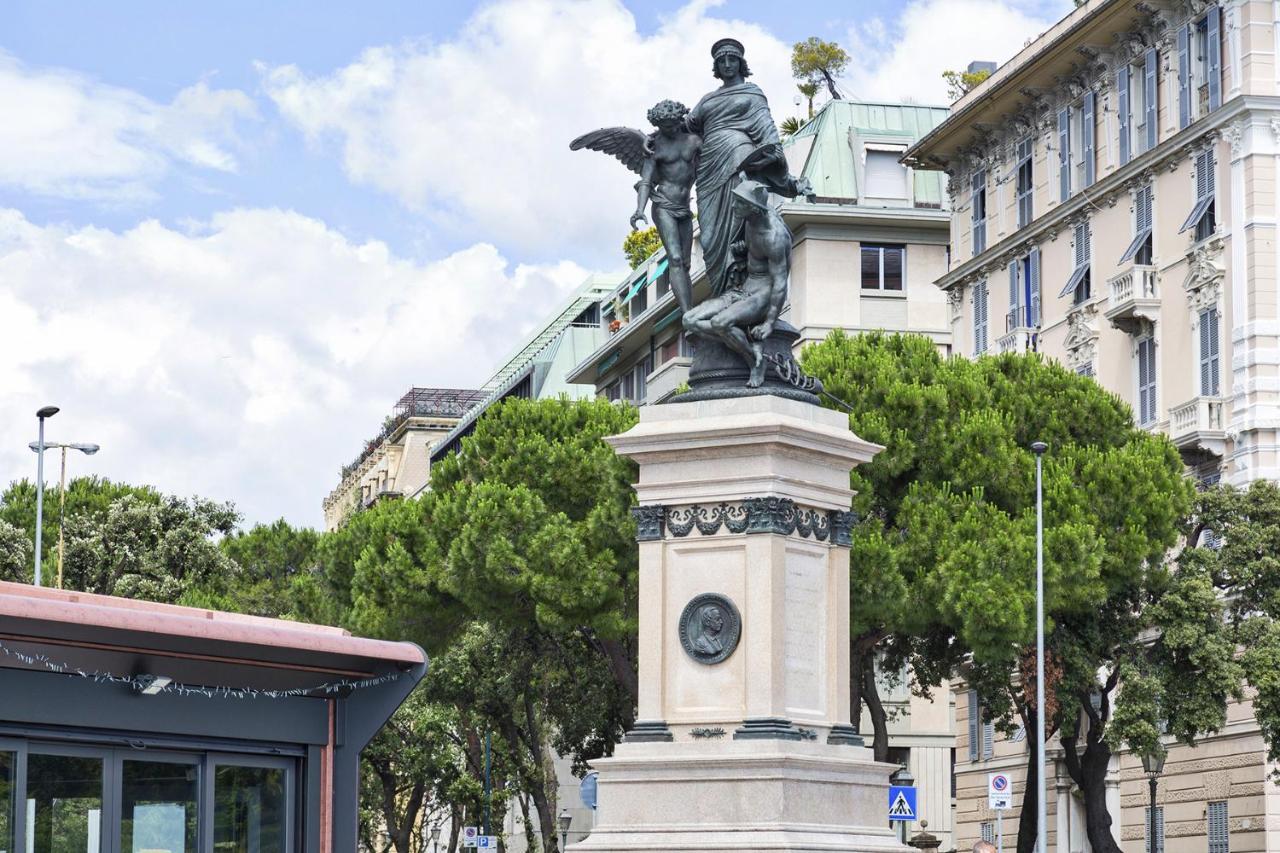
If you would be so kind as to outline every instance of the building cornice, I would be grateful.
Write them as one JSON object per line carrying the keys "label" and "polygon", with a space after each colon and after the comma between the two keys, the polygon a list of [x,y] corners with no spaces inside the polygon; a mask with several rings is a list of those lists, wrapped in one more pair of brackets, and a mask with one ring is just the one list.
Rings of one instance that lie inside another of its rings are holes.
{"label": "building cornice", "polygon": [[1053,238],[1075,218],[1085,216],[1090,208],[1114,205],[1121,194],[1134,185],[1145,182],[1154,174],[1163,169],[1174,170],[1183,159],[1188,158],[1206,136],[1221,134],[1225,125],[1246,113],[1255,110],[1280,111],[1280,96],[1238,96],[1225,104],[1212,115],[1196,122],[1073,196],[1027,226],[1013,232],[978,255],[966,261],[939,278],[935,284],[944,290],[990,274],[1007,265],[1009,260],[1046,238]]}

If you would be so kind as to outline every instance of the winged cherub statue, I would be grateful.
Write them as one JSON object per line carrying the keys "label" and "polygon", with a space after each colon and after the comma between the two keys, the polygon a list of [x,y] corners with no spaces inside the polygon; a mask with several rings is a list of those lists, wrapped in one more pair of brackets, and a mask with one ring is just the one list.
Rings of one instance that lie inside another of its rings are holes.
{"label": "winged cherub statue", "polygon": [[692,307],[692,286],[689,274],[694,223],[689,199],[695,178],[701,138],[686,129],[685,120],[689,109],[677,101],[663,100],[648,111],[648,119],[658,130],[647,136],[639,130],[623,127],[604,128],[580,136],[571,143],[571,150],[587,148],[612,155],[641,177],[637,185],[637,208],[630,220],[633,229],[646,220],[644,210],[646,203],[650,204],[653,221],[667,254],[671,288],[682,311],[688,313]]}

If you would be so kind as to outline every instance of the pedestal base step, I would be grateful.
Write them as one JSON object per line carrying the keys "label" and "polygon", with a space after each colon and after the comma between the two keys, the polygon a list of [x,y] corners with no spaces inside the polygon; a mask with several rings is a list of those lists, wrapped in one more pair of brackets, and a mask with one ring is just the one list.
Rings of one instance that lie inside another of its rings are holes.
{"label": "pedestal base step", "polygon": [[898,841],[886,821],[888,778],[894,766],[874,761],[866,747],[774,739],[727,739],[708,742],[631,742],[620,744],[614,757],[592,762],[599,775],[597,824],[589,837],[569,847],[569,853],[644,853],[679,850],[748,851],[915,853]]}

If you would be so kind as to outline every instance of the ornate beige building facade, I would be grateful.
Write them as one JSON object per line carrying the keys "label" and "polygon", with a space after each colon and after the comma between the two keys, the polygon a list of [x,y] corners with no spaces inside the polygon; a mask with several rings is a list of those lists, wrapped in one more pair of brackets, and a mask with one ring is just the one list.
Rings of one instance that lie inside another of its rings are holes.
{"label": "ornate beige building facade", "polygon": [[[962,355],[1037,350],[1098,381],[1129,404],[1139,426],[1167,433],[1181,451],[1190,476],[1239,484],[1280,476],[1280,315],[1277,311],[1276,179],[1280,156],[1280,6],[1268,0],[1089,1],[1042,35],[955,105],[949,118],[906,153],[908,164],[948,171],[953,202],[951,268],[937,283],[948,296],[955,350]],[[1171,747],[1154,816],[1147,811],[1148,786],[1137,756],[1116,756],[1106,784],[1114,834],[1128,853],[1212,853],[1280,849],[1280,789],[1266,781],[1270,766],[1248,703],[1232,706],[1227,727],[1195,748]],[[971,693],[959,684],[956,705],[958,728],[956,842],[960,849],[991,833],[996,816],[986,808],[987,773],[1010,770],[1020,791],[1026,762],[1027,738],[998,736],[982,723]],[[1050,747],[1049,845],[1061,853],[1088,852],[1078,794]],[[1004,822],[1007,841],[1018,828],[1015,809]]]}

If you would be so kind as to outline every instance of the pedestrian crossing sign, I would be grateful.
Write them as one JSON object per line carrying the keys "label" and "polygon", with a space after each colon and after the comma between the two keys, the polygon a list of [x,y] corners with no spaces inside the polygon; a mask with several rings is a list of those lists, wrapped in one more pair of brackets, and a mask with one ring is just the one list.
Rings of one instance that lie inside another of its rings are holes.
{"label": "pedestrian crossing sign", "polygon": [[891,786],[889,790],[888,805],[888,820],[893,821],[915,821],[917,813],[917,789],[913,786]]}

